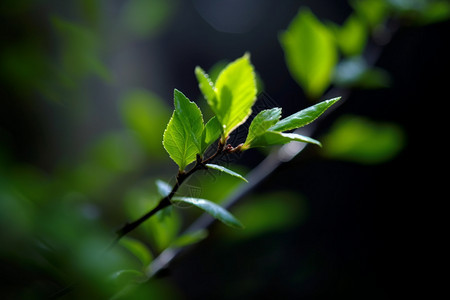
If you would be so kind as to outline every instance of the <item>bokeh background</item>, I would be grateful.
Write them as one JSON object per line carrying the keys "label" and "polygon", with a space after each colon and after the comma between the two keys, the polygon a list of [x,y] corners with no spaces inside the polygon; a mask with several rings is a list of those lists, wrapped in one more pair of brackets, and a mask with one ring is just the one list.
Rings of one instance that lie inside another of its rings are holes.
{"label": "bokeh background", "polygon": [[[288,70],[280,38],[301,7],[306,7],[327,26],[341,26],[353,11],[357,1],[333,0],[302,1],[246,0],[239,1],[177,0],[79,1],[5,0],[0,3],[1,34],[0,71],[0,295],[6,299],[45,299],[69,286],[71,291],[63,295],[67,300],[84,296],[104,298],[121,290],[126,280],[135,280],[155,256],[169,246],[184,244],[176,237],[201,214],[194,209],[175,209],[168,215],[152,219],[130,236],[129,244],[118,247],[104,259],[97,258],[114,237],[114,231],[128,220],[137,219],[159,200],[156,178],[173,183],[177,168],[162,148],[162,134],[171,114],[174,87],[196,101],[206,116],[211,114],[200,94],[194,74],[197,64],[216,75],[225,64],[249,52],[265,96],[257,103],[282,107],[284,117],[314,103]],[[375,84],[350,85],[337,76],[331,84],[331,95],[345,94],[345,102],[319,122],[312,136],[323,142],[323,148],[309,146],[296,158],[280,167],[230,210],[248,227],[241,232],[216,223],[210,229],[207,238],[187,249],[154,279],[141,285],[133,297],[222,299],[267,297],[311,299],[331,298],[390,299],[424,287],[422,250],[435,245],[423,227],[432,213],[434,193],[425,181],[444,155],[436,145],[435,128],[445,128],[437,116],[446,97],[449,66],[449,4],[445,1],[393,1],[386,1],[397,9],[388,27],[396,29],[393,36],[378,37]],[[220,203],[241,183],[217,174],[199,174],[187,183],[184,192]],[[268,152],[252,150],[223,163],[244,173],[255,167]],[[424,20],[423,15],[430,3],[439,3],[437,17]],[[375,42],[369,38],[367,58]]]}

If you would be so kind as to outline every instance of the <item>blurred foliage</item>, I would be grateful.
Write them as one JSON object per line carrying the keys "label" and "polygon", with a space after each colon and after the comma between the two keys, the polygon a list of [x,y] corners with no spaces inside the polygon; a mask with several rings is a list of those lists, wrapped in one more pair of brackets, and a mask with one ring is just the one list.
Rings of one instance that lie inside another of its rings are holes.
{"label": "blurred foliage", "polygon": [[[178,289],[169,280],[147,281],[148,266],[159,253],[168,247],[182,247],[201,241],[209,234],[204,230],[182,234],[184,228],[199,216],[198,210],[167,209],[147,221],[129,237],[124,238],[117,247],[104,252],[114,238],[113,229],[127,219],[133,220],[157,205],[164,190],[163,185],[155,183],[156,177],[165,178],[170,186],[175,182],[161,143],[164,128],[171,115],[168,107],[156,94],[136,87],[111,96],[118,101],[117,116],[124,128],[103,132],[80,149],[73,149],[73,156],[61,158],[51,152],[53,167],[44,170],[38,162],[24,160],[16,153],[9,128],[0,128],[0,268],[1,272],[0,299],[46,299],[67,288],[71,299],[104,299],[115,295],[117,299],[180,299]],[[2,43],[0,50],[0,79],[6,108],[21,108],[45,116],[45,109],[63,111],[71,118],[82,109],[80,103],[93,103],[92,80],[112,89],[118,83],[108,64],[110,35],[104,27],[105,2],[97,0],[65,1],[5,0],[0,2]],[[390,19],[414,27],[441,21],[450,18],[450,3],[443,0],[354,0],[349,2],[354,10],[341,25],[322,22],[309,9],[302,9],[280,38],[289,71],[308,97],[317,101],[332,84],[347,88],[382,88],[392,84],[388,73],[369,64],[362,55],[369,41],[377,40]],[[383,163],[394,157],[405,145],[405,134],[398,125],[368,119],[361,116],[340,117],[324,137],[322,153],[325,157],[365,164]],[[277,191],[262,195],[257,194],[236,209],[236,215],[248,229],[241,231],[223,231],[222,236],[235,241],[253,238],[301,224],[308,216],[307,200],[293,192]],[[124,3],[116,16],[121,30],[112,34],[132,35],[141,39],[155,38],[171,21],[180,1],[132,0]],[[180,189],[180,193],[213,200],[219,204],[239,186],[241,180],[209,170],[192,178]],[[226,63],[214,65],[209,73],[214,81]],[[29,117],[19,109],[13,113],[24,118]],[[75,128],[84,124],[82,119],[71,125]],[[29,127],[37,127],[36,120],[31,118]],[[233,166],[242,174],[249,170]],[[259,80],[258,91],[264,90]],[[60,125],[48,121],[54,128]]]}
{"label": "blurred foliage", "polygon": [[374,122],[362,117],[354,116],[343,116],[335,122],[328,133],[323,138],[323,152],[325,156],[330,158],[355,162],[366,164],[375,164],[384,162],[393,158],[405,146],[405,135],[402,129],[398,126],[392,123],[384,123]]}

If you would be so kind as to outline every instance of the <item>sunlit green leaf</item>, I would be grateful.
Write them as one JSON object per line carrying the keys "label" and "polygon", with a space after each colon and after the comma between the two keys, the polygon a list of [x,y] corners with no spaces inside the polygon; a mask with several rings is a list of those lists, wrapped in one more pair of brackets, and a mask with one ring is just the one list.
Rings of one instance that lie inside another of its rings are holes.
{"label": "sunlit green leaf", "polygon": [[243,146],[244,148],[250,145],[254,139],[262,135],[272,126],[276,124],[279,120],[281,116],[281,108],[271,108],[273,109],[264,110],[259,113],[252,121],[250,125],[248,134],[245,142]]}
{"label": "sunlit green leaf", "polygon": [[208,147],[209,146],[219,138],[222,131],[222,128],[220,123],[217,119],[216,117],[212,117],[206,124],[203,131],[202,136],[201,150],[200,153],[203,153]]}
{"label": "sunlit green leaf", "polygon": [[287,117],[281,120],[269,129],[272,131],[280,131],[278,132],[290,130],[302,127],[312,122],[316,119],[322,114],[331,106],[338,101],[342,97],[337,97],[332,99],[326,100],[315,105],[309,107]]}
{"label": "sunlit green leaf", "polygon": [[327,87],[329,86],[333,70],[338,58],[337,51],[333,36],[325,26],[307,9],[301,9],[297,15],[292,21],[288,28],[280,37],[281,44],[283,48],[287,65],[290,72],[293,77],[304,90],[307,95],[314,99],[320,97]]}
{"label": "sunlit green leaf", "polygon": [[373,29],[382,24],[389,14],[389,8],[388,4],[386,0],[351,0],[350,3],[359,17],[362,22],[363,20],[369,28]]}
{"label": "sunlit green leaf", "polygon": [[139,259],[143,266],[148,266],[152,260],[154,258],[153,257],[150,251],[145,244],[137,240],[133,239],[129,237],[122,237],[119,243]]}
{"label": "sunlit green leaf", "polygon": [[199,242],[206,238],[208,235],[208,231],[204,229],[202,229],[189,233],[184,234],[176,239],[172,244],[171,246],[176,247],[183,247],[191,245]]}
{"label": "sunlit green leaf", "polygon": [[323,139],[324,145],[323,152],[327,157],[357,162],[367,164],[374,164],[383,162],[391,159],[404,147],[404,133],[397,125],[390,123],[380,123],[371,121],[361,117],[353,116],[344,116],[333,125],[330,131]]}
{"label": "sunlit green leaf", "polygon": [[175,109],[164,133],[163,140],[164,147],[171,157],[178,165],[180,170],[183,170],[190,163],[195,160],[197,154],[201,153],[201,144],[203,128],[203,121],[201,112],[197,105],[185,97],[182,93],[175,89],[174,94]]}
{"label": "sunlit green leaf", "polygon": [[227,225],[236,228],[243,228],[243,225],[230,213],[219,205],[207,200],[198,198],[184,197],[175,197],[171,200],[174,202],[181,202],[193,205],[201,209],[210,214],[215,218]]}
{"label": "sunlit green leaf", "polygon": [[211,164],[206,164],[207,167],[213,169],[220,171],[227,174],[238,178],[246,182],[248,182],[243,176],[229,169],[219,165]]}
{"label": "sunlit green leaf", "polygon": [[263,147],[275,145],[279,145],[286,144],[292,141],[296,141],[301,142],[315,144],[321,147],[321,143],[318,141],[309,137],[308,137],[293,133],[286,133],[271,131],[267,131],[262,135],[258,137],[251,143],[250,147]]}
{"label": "sunlit green leaf", "polygon": [[206,99],[209,105],[215,114],[222,127],[222,140],[224,140],[233,130],[246,121],[251,113],[251,108],[256,100],[256,92],[257,92],[254,69],[250,62],[249,54],[245,54],[244,56],[227,65],[220,73],[213,89],[214,97],[211,91],[212,84],[208,79],[206,74],[200,68],[196,68],[196,73],[200,88]]}

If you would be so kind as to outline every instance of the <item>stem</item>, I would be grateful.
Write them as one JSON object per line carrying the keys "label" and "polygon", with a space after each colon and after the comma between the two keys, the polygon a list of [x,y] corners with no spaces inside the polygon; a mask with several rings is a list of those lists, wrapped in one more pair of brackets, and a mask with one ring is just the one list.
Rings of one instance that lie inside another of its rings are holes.
{"label": "stem", "polygon": [[196,164],[187,172],[179,171],[177,175],[176,182],[171,191],[166,197],[162,198],[158,205],[154,208],[138,219],[130,223],[126,223],[123,227],[116,231],[117,236],[111,245],[106,249],[108,250],[112,248],[121,238],[129,233],[139,226],[148,219],[158,212],[172,204],[171,200],[183,182],[190,176],[198,170],[206,168],[205,164],[210,161],[211,161],[219,155],[223,153],[224,146],[220,141],[216,152],[210,157],[204,160],[198,154]]}

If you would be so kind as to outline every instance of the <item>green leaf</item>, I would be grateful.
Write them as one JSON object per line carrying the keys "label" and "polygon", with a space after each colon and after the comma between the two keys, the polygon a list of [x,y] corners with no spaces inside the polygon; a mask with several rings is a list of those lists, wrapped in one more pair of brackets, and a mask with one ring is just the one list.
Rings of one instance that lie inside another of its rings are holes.
{"label": "green leaf", "polygon": [[201,152],[202,153],[214,142],[219,138],[222,131],[222,128],[220,123],[217,119],[216,117],[212,117],[206,124],[203,131],[202,135]]}
{"label": "green leaf", "polygon": [[309,97],[314,99],[320,97],[330,83],[334,67],[338,60],[337,48],[335,44],[333,35],[329,32],[328,28],[321,23],[308,9],[301,9],[297,15],[292,21],[288,28],[280,37],[280,41],[283,48],[288,69],[293,77]]}
{"label": "green leaf", "polygon": [[201,147],[201,139],[204,125],[203,124],[203,119],[202,114],[199,108],[195,103],[190,101],[183,93],[176,89],[174,91],[174,98],[175,110],[179,115],[187,132],[191,137],[197,148],[200,153]]}
{"label": "green leaf", "polygon": [[129,251],[140,260],[143,266],[148,266],[151,262],[153,259],[153,257],[150,251],[145,244],[137,240],[133,239],[129,237],[124,237],[118,242]]}
{"label": "green leaf", "polygon": [[262,111],[252,120],[246,140],[243,146],[244,149],[250,145],[254,139],[262,135],[272,126],[276,124],[279,120],[281,116],[281,108],[274,108]]}
{"label": "green leaf", "polygon": [[302,127],[312,122],[316,119],[322,114],[332,105],[338,101],[342,97],[338,97],[332,99],[326,100],[315,105],[311,106],[281,120],[269,129],[272,131],[276,131],[280,132],[294,129]]}
{"label": "green leaf", "polygon": [[223,172],[227,174],[238,178],[246,182],[248,182],[243,176],[229,169],[219,165],[211,164],[206,164],[207,167],[213,169]]}
{"label": "green leaf", "polygon": [[323,151],[324,155],[330,158],[361,163],[362,164],[376,164],[388,161],[397,155],[403,148],[405,144],[405,134],[397,124],[372,121],[359,116],[343,116],[334,123],[329,133],[323,137],[324,146]]}
{"label": "green leaf", "polygon": [[180,170],[184,170],[185,167],[196,159],[196,154],[201,153],[201,144],[203,128],[203,121],[201,111],[195,103],[190,101],[182,93],[175,89],[174,94],[175,109],[164,133],[163,140],[164,147],[171,157],[178,165]]}
{"label": "green leaf", "polygon": [[[196,67],[196,73],[200,88],[211,108],[222,126],[222,139],[224,140],[233,130],[246,121],[251,113],[251,108],[256,100],[256,96],[257,90],[254,70],[251,64],[249,55],[245,54],[244,56],[227,65],[221,72],[218,77],[214,88],[204,71]],[[210,91],[212,87],[215,95]]]}
{"label": "green leaf", "polygon": [[321,146],[321,143],[318,141],[309,137],[308,137],[293,133],[285,133],[272,131],[268,131],[257,138],[251,143],[250,147],[263,147],[275,145],[279,145],[286,144],[292,141],[304,142],[314,144]]}
{"label": "green leaf", "polygon": [[368,36],[368,32],[365,24],[358,15],[352,13],[347,19],[344,24],[340,28],[336,28],[336,35],[338,44],[342,52],[346,56],[355,56],[361,54],[366,44]]}
{"label": "green leaf", "polygon": [[238,228],[243,228],[244,226],[230,213],[219,205],[207,200],[203,199],[187,197],[175,197],[171,200],[174,202],[181,202],[190,204],[195,206],[201,209],[210,214],[215,218],[219,220],[225,224],[231,227]]}
{"label": "green leaf", "polygon": [[125,269],[127,270],[120,270],[115,272],[109,276],[109,278],[114,285],[120,287],[127,286],[125,285],[133,284],[142,283],[148,279],[145,275],[145,274],[139,271],[130,269]]}
{"label": "green leaf", "polygon": [[201,67],[197,66],[195,69],[195,74],[197,78],[198,84],[199,82],[199,87],[201,91],[208,103],[213,103],[217,100],[215,100],[216,95],[214,89],[214,85],[212,81],[210,79],[208,75]]}
{"label": "green leaf", "polygon": [[184,234],[176,239],[172,244],[171,246],[179,248],[179,247],[183,247],[191,245],[199,242],[206,238],[208,235],[208,231],[204,229],[201,229],[196,231],[189,233]]}

